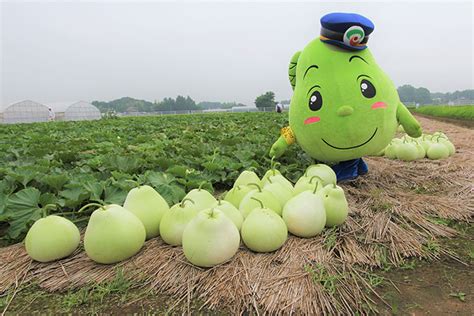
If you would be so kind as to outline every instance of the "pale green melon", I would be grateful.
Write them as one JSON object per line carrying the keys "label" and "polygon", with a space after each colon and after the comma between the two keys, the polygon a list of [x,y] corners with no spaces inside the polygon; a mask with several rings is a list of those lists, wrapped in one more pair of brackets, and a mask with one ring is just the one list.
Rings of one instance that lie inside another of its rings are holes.
{"label": "pale green melon", "polygon": [[60,259],[68,256],[72,254],[78,246],[80,241],[80,234],[76,225],[66,218],[54,215],[51,215],[38,220],[32,225],[27,234],[25,240],[25,247],[27,252],[32,259],[41,262],[48,262]]}
{"label": "pale green melon", "polygon": [[159,226],[163,214],[169,210],[169,206],[162,196],[154,189],[148,185],[144,185],[130,190],[123,205],[124,208],[133,213],[140,219],[144,226],[146,231],[146,238],[149,239],[159,235]]}
{"label": "pale green melon", "polygon": [[131,212],[120,206],[112,204],[100,208],[94,211],[91,216],[84,236],[84,246],[87,256],[98,263],[109,264],[119,262],[127,259],[139,252],[143,245],[146,237],[146,230],[140,219]]}

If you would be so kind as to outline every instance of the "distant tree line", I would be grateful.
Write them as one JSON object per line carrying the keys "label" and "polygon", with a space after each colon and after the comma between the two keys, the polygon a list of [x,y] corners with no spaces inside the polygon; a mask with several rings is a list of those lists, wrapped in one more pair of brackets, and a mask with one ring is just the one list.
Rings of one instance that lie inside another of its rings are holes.
{"label": "distant tree line", "polygon": [[119,112],[133,112],[131,111],[140,112],[146,112],[151,111],[155,106],[155,103],[143,100],[138,100],[133,98],[127,97],[122,98],[118,99],[108,102],[102,101],[93,101],[92,104],[94,105],[102,112],[114,111]]}
{"label": "distant tree line", "polygon": [[474,89],[467,90],[444,93],[432,93],[426,88],[422,87],[416,88],[410,85],[404,85],[398,88],[398,93],[401,101],[408,103],[417,103],[422,105],[427,104],[447,104],[450,102],[461,100],[474,100]]}
{"label": "distant tree line", "polygon": [[150,101],[136,99],[129,97],[125,97],[108,102],[100,101],[93,101],[92,104],[96,106],[101,112],[107,112],[111,111],[120,112],[147,112],[170,111],[197,110],[218,109],[228,109],[233,107],[246,106],[242,103],[230,102],[217,102],[205,101],[197,103],[190,97],[177,96],[176,99],[170,98],[165,98],[161,101],[150,102]]}
{"label": "distant tree line", "polygon": [[441,93],[431,93],[431,96],[434,102],[434,103],[445,104],[451,101],[454,101],[462,99],[469,100],[474,100],[474,89],[470,89],[468,90],[464,90],[460,91],[456,90],[455,92]]}
{"label": "distant tree line", "polygon": [[165,98],[160,102],[156,102],[154,107],[152,111],[172,111],[193,110],[199,110],[199,108],[196,104],[195,101],[188,96],[186,98],[182,96],[177,96],[176,99],[170,98]]}

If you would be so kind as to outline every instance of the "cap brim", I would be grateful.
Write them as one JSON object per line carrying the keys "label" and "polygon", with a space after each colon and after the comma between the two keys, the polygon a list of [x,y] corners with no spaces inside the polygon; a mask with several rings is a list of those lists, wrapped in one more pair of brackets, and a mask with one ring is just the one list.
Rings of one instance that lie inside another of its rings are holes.
{"label": "cap brim", "polygon": [[358,51],[366,49],[367,47],[366,45],[360,46],[352,46],[348,45],[345,43],[340,41],[329,39],[320,39],[322,42],[340,47],[344,49],[354,51]]}

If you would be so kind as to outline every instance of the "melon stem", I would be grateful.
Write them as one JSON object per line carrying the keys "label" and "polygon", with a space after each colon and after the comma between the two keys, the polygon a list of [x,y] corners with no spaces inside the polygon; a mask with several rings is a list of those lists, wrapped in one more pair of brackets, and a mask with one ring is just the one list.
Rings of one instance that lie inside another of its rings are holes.
{"label": "melon stem", "polygon": [[275,162],[273,165],[271,171],[272,169],[273,176],[277,175],[276,171],[278,170],[276,168],[281,165],[279,162]]}
{"label": "melon stem", "polygon": [[317,176],[312,176],[309,182],[311,185],[314,178],[318,178],[321,182],[323,181],[321,177]]}
{"label": "melon stem", "polygon": [[181,201],[180,206],[182,208],[184,208],[185,205],[183,204],[187,201],[189,201],[193,203],[194,205],[195,203],[192,199],[188,198],[185,198]]}
{"label": "melon stem", "polygon": [[102,204],[93,202],[88,204],[87,204],[78,210],[77,213],[81,213],[82,212],[89,207],[94,206],[101,208],[104,208],[105,206],[105,204]]}
{"label": "melon stem", "polygon": [[319,182],[316,182],[315,189],[314,187],[313,194],[315,194],[319,185]]}
{"label": "melon stem", "polygon": [[258,188],[259,192],[262,192],[262,190],[260,186],[258,184],[254,183],[249,183],[246,185],[250,186],[250,185],[254,186]]}
{"label": "melon stem", "polygon": [[214,208],[211,208],[210,215],[209,213],[210,217],[210,218],[214,218]]}
{"label": "melon stem", "polygon": [[252,197],[250,198],[258,202],[259,202],[259,203],[262,209],[263,208],[264,208],[263,202],[260,200],[254,197]]}
{"label": "melon stem", "polygon": [[206,181],[202,181],[204,182],[201,182],[198,188],[199,191],[201,191],[203,185],[206,184]]}
{"label": "melon stem", "polygon": [[274,162],[275,156],[272,156],[271,158],[271,162],[270,166],[271,170],[274,170]]}

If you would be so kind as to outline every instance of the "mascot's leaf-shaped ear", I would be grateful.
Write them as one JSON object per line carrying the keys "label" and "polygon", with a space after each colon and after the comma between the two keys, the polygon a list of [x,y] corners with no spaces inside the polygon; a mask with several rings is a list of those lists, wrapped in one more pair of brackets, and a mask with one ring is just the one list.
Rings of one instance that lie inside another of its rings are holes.
{"label": "mascot's leaf-shaped ear", "polygon": [[288,71],[290,83],[294,91],[296,84],[296,72],[297,64],[301,51],[299,51],[295,53],[291,59],[289,66],[289,70]]}

